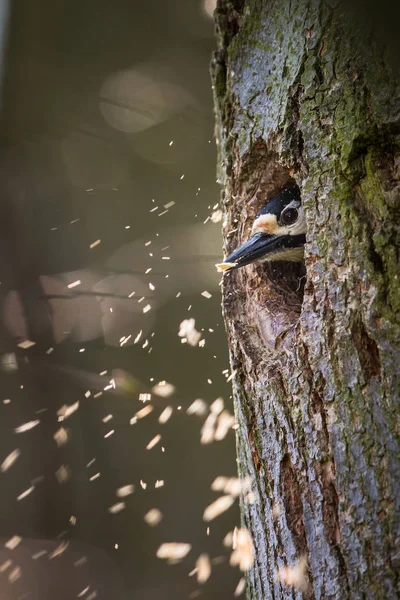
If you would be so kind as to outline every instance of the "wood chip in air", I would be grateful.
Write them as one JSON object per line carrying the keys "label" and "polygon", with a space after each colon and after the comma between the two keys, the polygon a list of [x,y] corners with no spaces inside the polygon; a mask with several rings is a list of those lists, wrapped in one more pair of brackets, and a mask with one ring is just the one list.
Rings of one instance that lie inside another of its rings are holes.
{"label": "wood chip in air", "polygon": [[221,221],[222,219],[222,211],[221,209],[217,209],[211,214],[210,218],[213,223],[217,223]]}
{"label": "wood chip in air", "polygon": [[70,289],[71,289],[81,284],[81,280],[76,280],[76,281],[69,284],[68,285],[67,287]]}
{"label": "wood chip in air", "polygon": [[121,487],[117,489],[116,494],[119,497],[125,497],[132,494],[134,491],[134,485],[130,484]]}
{"label": "wood chip in air", "polygon": [[66,542],[62,542],[49,556],[49,559],[53,559],[59,556],[65,552],[69,545],[69,541],[64,541]]}
{"label": "wood chip in air", "polygon": [[77,598],[81,598],[82,597],[89,591],[90,587],[91,586],[86,586],[86,587],[82,589],[82,590],[77,596]]}
{"label": "wood chip in air", "polygon": [[159,442],[161,440],[161,436],[162,435],[158,434],[147,444],[146,449],[149,450],[156,446]]}
{"label": "wood chip in air", "polygon": [[47,554],[48,554],[48,551],[46,550],[40,550],[32,555],[32,559],[35,560],[39,560],[37,559],[41,558]]}
{"label": "wood chip in air", "polygon": [[175,392],[175,386],[165,381],[161,381],[152,388],[152,393],[164,398],[169,397]]}
{"label": "wood chip in air", "polygon": [[7,560],[0,564],[0,574],[4,573],[12,564],[12,562],[11,560]]}
{"label": "wood chip in air", "polygon": [[180,324],[180,328],[178,334],[181,338],[185,338],[188,344],[192,346],[198,345],[202,337],[202,333],[196,330],[195,325],[195,319],[193,318],[183,320]]}
{"label": "wood chip in air", "polygon": [[21,576],[21,570],[19,566],[16,566],[10,573],[8,577],[8,581],[12,584],[16,582]]}
{"label": "wood chip in air", "polygon": [[254,554],[254,549],[252,539],[248,530],[244,528],[238,529],[235,528],[232,545],[233,549],[230,559],[231,566],[239,566],[239,568],[242,572],[246,572],[250,569],[254,562],[255,555]]}
{"label": "wood chip in air", "polygon": [[126,506],[124,502],[119,502],[109,507],[108,510],[111,514],[116,514],[120,512],[125,509]]}
{"label": "wood chip in air", "polygon": [[137,419],[141,419],[149,415],[153,410],[153,406],[149,404],[142,409],[138,410],[135,416]]}
{"label": "wood chip in air", "polygon": [[173,409],[171,406],[167,406],[160,415],[158,419],[158,421],[160,424],[164,424],[169,420],[172,415],[173,411]]}
{"label": "wood chip in air", "polygon": [[225,410],[219,415],[215,432],[214,436],[215,440],[220,441],[225,438],[225,437],[229,431],[235,423],[235,417]]}
{"label": "wood chip in air", "polygon": [[14,429],[15,433],[22,433],[30,430],[37,426],[40,422],[40,420],[35,420],[25,423],[18,427]]}
{"label": "wood chip in air", "polygon": [[19,545],[22,540],[23,539],[19,536],[15,535],[16,536],[12,536],[4,545],[7,549],[12,550],[13,550]]}
{"label": "wood chip in air", "polygon": [[251,491],[249,492],[248,492],[244,498],[244,503],[247,505],[255,504],[257,501],[257,496],[255,492]]}
{"label": "wood chip in air", "polygon": [[67,443],[68,439],[68,434],[67,430],[62,427],[61,427],[54,433],[53,437],[58,447],[59,447]]}
{"label": "wood chip in air", "polygon": [[219,263],[215,265],[217,269],[219,272],[223,272],[231,269],[237,266],[237,263],[231,262],[226,262],[222,263]]}
{"label": "wood chip in air", "polygon": [[152,509],[151,509],[145,514],[144,519],[147,524],[151,526],[156,526],[160,523],[163,518],[163,515],[160,510],[154,508]]}
{"label": "wood chip in air", "polygon": [[215,427],[217,420],[216,415],[210,413],[204,423],[201,429],[201,436],[200,440],[202,444],[211,444],[214,440]]}
{"label": "wood chip in air", "polygon": [[236,588],[234,592],[234,597],[238,597],[244,593],[246,585],[246,581],[245,577],[242,577],[239,581]]}
{"label": "wood chip in air", "polygon": [[185,543],[181,543],[173,542],[171,543],[165,543],[161,545],[158,549],[156,554],[158,558],[171,560],[171,559],[176,561],[181,560],[190,552],[191,548],[191,544]]}
{"label": "wood chip in air", "polygon": [[197,558],[196,565],[197,572],[196,572],[198,584],[204,584],[209,578],[211,574],[211,565],[210,560],[208,554],[204,553]]}
{"label": "wood chip in air", "polygon": [[21,454],[21,452],[18,448],[14,450],[3,460],[3,461],[0,467],[1,472],[6,472],[16,461]]}
{"label": "wood chip in air", "polygon": [[194,415],[202,416],[206,414],[207,410],[207,404],[201,399],[196,399],[188,408],[186,412],[187,412],[188,415],[196,414]]}
{"label": "wood chip in air", "polygon": [[237,497],[248,492],[251,486],[251,477],[240,478],[232,477],[228,477],[218,476],[211,485],[211,489],[214,491],[220,491],[230,495],[236,498]]}
{"label": "wood chip in air", "polygon": [[59,416],[59,421],[66,419],[74,413],[79,407],[79,401],[78,401],[71,405],[63,405],[57,412],[58,418]]}
{"label": "wood chip in air", "polygon": [[216,478],[211,485],[211,489],[214,491],[225,491],[225,485],[226,487],[228,480],[229,482],[229,478],[224,476],[217,476]]}
{"label": "wood chip in air", "polygon": [[34,486],[32,486],[30,487],[19,495],[16,499],[18,500],[16,501],[20,501],[26,497],[34,490]]}
{"label": "wood chip in air", "polygon": [[206,508],[203,514],[203,521],[210,521],[214,519],[223,513],[231,507],[235,500],[232,496],[228,495],[220,497]]}
{"label": "wood chip in air", "polygon": [[236,498],[242,494],[248,492],[251,487],[251,476],[242,478],[238,477],[230,477],[227,482],[225,488],[225,492]]}
{"label": "wood chip in air", "polygon": [[279,569],[276,574],[276,580],[281,582],[288,587],[291,587],[299,590],[303,592],[306,592],[308,588],[307,567],[307,559],[303,556],[298,562],[291,566],[285,566]]}
{"label": "wood chip in air", "polygon": [[222,397],[218,398],[211,404],[210,409],[211,413],[218,415],[223,411],[224,407],[224,401]]}
{"label": "wood chip in air", "polygon": [[201,291],[201,295],[209,300],[212,296],[213,295],[206,290],[202,292]]}
{"label": "wood chip in air", "polygon": [[19,343],[18,346],[19,347],[23,349],[27,349],[37,344],[36,343],[36,342],[30,340],[26,340],[24,341]]}
{"label": "wood chip in air", "polygon": [[57,471],[55,473],[56,479],[57,479],[59,483],[64,483],[69,479],[70,475],[70,471],[68,466],[62,465],[61,465]]}

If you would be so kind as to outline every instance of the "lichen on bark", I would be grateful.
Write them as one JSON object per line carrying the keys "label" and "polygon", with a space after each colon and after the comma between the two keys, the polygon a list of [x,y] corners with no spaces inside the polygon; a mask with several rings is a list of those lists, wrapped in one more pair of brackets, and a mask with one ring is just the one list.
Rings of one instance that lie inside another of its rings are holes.
{"label": "lichen on bark", "polygon": [[[307,216],[306,273],[301,265],[250,266],[224,275],[223,305],[234,377],[234,404],[238,421],[237,442],[239,473],[252,476],[255,502],[241,505],[243,522],[253,534],[257,558],[248,578],[249,599],[314,598],[397,599],[399,564],[399,497],[400,453],[396,418],[400,389],[400,313],[399,264],[400,114],[399,81],[372,32],[362,31],[338,1],[318,0],[235,0],[218,2],[216,14],[218,48],[212,63],[219,157],[219,177],[224,186],[223,194],[225,251],[233,251],[249,234],[253,217],[261,206],[292,177],[299,183]],[[308,560],[300,589],[285,585],[282,568],[298,564],[304,556]]]}

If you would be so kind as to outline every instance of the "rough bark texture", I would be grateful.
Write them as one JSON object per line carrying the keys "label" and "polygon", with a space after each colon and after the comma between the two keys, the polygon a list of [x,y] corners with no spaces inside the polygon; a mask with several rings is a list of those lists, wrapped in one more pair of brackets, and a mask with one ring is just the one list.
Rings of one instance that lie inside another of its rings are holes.
{"label": "rough bark texture", "polygon": [[[399,86],[382,49],[343,12],[341,5],[333,0],[220,0],[216,10],[218,49],[213,57],[212,70],[219,150],[219,174],[223,191],[225,253],[229,253],[248,237],[255,213],[292,176],[300,186],[307,215],[306,266],[277,263],[274,267],[250,266],[224,274],[223,301],[234,379],[234,403],[238,421],[237,448],[240,475],[252,477],[255,495],[252,503],[241,502],[243,523],[253,535],[257,558],[248,578],[248,597],[254,599],[313,598],[390,599],[399,597],[399,499],[400,459],[396,414],[400,391],[400,308],[399,265],[400,115]],[[302,588],[285,585],[285,567],[297,565],[307,557]]]}

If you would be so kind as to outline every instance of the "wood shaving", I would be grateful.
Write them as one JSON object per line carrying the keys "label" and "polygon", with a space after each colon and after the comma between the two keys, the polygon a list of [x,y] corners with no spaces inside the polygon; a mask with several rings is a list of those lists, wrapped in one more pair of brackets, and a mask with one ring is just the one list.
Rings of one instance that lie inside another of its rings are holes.
{"label": "wood shaving", "polygon": [[161,436],[162,435],[158,434],[147,444],[146,449],[149,450],[156,446],[159,442],[161,440]]}
{"label": "wood shaving", "polygon": [[57,471],[55,473],[56,478],[59,483],[64,483],[69,479],[70,475],[70,471],[68,466],[62,465],[61,465]]}
{"label": "wood shaving", "polygon": [[246,585],[246,581],[245,577],[242,577],[239,581],[236,588],[234,592],[234,597],[238,597],[244,593]]}
{"label": "wood shaving", "polygon": [[282,582],[285,586],[294,588],[299,590],[303,592],[306,592],[308,588],[307,567],[307,559],[303,556],[297,563],[292,566],[286,566],[279,569],[276,574],[276,580]]}
{"label": "wood shaving", "polygon": [[10,573],[8,577],[8,581],[12,584],[16,582],[21,576],[21,570],[19,566],[16,566]]}
{"label": "wood shaving", "polygon": [[181,560],[190,552],[192,545],[187,543],[181,543],[173,542],[171,543],[165,543],[160,546],[157,551],[157,557],[163,559],[172,559],[176,561]]}
{"label": "wood shaving", "polygon": [[49,559],[53,559],[59,556],[65,552],[69,545],[69,541],[64,541],[66,542],[62,542],[49,556]]}
{"label": "wood shaving", "polygon": [[30,487],[19,495],[20,496],[17,496],[16,500],[19,501],[23,499],[29,495],[34,489],[34,486],[32,486]]}
{"label": "wood shaving", "polygon": [[36,343],[36,342],[30,340],[26,340],[24,341],[19,343],[18,346],[19,347],[23,349],[27,349],[37,344]]}
{"label": "wood shaving", "polygon": [[5,458],[0,466],[0,471],[5,472],[10,468],[11,468],[21,454],[20,448],[19,450],[18,448],[14,450]]}
{"label": "wood shaving", "polygon": [[59,421],[66,419],[74,413],[79,407],[79,401],[78,401],[71,405],[63,405],[57,412],[58,418],[59,416]]}
{"label": "wood shaving", "polygon": [[153,406],[150,404],[148,404],[142,409],[138,411],[137,412],[135,416],[137,419],[141,419],[149,415],[153,410]]}
{"label": "wood shaving", "polygon": [[67,287],[70,289],[74,288],[75,287],[80,285],[81,284],[81,280],[76,280],[76,281],[69,284],[68,285]]}
{"label": "wood shaving", "polygon": [[242,572],[246,572],[250,569],[254,562],[255,557],[252,539],[248,530],[244,528],[239,529],[235,529],[232,545],[233,547],[233,551],[230,558],[230,562],[231,566],[239,566],[239,568]]}
{"label": "wood shaving", "polygon": [[40,422],[40,420],[35,420],[25,423],[18,427],[14,429],[15,433],[22,433],[30,430],[37,426]]}
{"label": "wood shaving", "polygon": [[171,406],[167,406],[160,415],[158,419],[158,421],[160,424],[164,424],[169,420],[172,415],[173,411],[173,409]]}
{"label": "wood shaving", "polygon": [[197,580],[199,584],[204,584],[209,578],[211,574],[211,569],[212,571],[210,560],[208,554],[204,553],[197,558],[196,564],[196,570]]}
{"label": "wood shaving", "polygon": [[218,271],[221,272],[223,272],[232,269],[237,266],[238,263],[230,262],[222,262],[224,263],[219,263],[215,265]]}
{"label": "wood shaving", "polygon": [[186,412],[187,412],[188,415],[197,414],[195,415],[201,416],[205,415],[207,411],[207,404],[201,399],[196,399],[188,408]]}
{"label": "wood shaving", "polygon": [[229,495],[224,495],[226,496],[222,496],[216,500],[206,508],[203,514],[203,520],[208,522],[214,519],[225,512],[234,504],[235,498]]}
{"label": "wood shaving", "polygon": [[175,386],[165,381],[160,381],[159,383],[155,385],[152,389],[152,393],[164,398],[170,397],[175,391]]}
{"label": "wood shaving", "polygon": [[68,439],[68,434],[67,430],[62,427],[61,427],[54,433],[53,437],[58,447],[59,447],[67,443]]}
{"label": "wood shaving", "polygon": [[111,514],[116,514],[120,512],[125,509],[126,506],[124,502],[119,502],[109,507],[108,510]]}
{"label": "wood shaving", "polygon": [[144,521],[150,526],[156,526],[160,523],[163,518],[163,515],[159,509],[153,508],[148,511],[144,516]]}
{"label": "wood shaving", "polygon": [[10,549],[8,550],[13,550],[21,543],[22,539],[20,536],[14,535],[16,536],[13,536],[4,544],[5,548]]}
{"label": "wood shaving", "polygon": [[117,489],[116,491],[116,495],[119,497],[125,497],[134,493],[134,485],[132,484],[128,484]]}
{"label": "wood shaving", "polygon": [[180,324],[180,328],[178,334],[181,338],[185,338],[188,344],[192,346],[197,346],[201,339],[202,333],[196,330],[195,325],[195,319],[193,318],[183,320]]}

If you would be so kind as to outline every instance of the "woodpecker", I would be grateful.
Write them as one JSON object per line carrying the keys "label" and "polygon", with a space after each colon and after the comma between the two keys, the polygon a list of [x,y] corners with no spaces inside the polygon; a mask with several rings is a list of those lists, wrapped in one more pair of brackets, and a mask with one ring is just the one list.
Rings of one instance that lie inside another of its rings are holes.
{"label": "woodpecker", "polygon": [[304,211],[301,205],[300,190],[297,185],[291,185],[284,188],[263,207],[257,215],[252,228],[251,237],[231,254],[221,263],[216,265],[221,272],[241,267],[257,261],[291,261],[298,262],[303,260],[306,228],[306,221]]}

